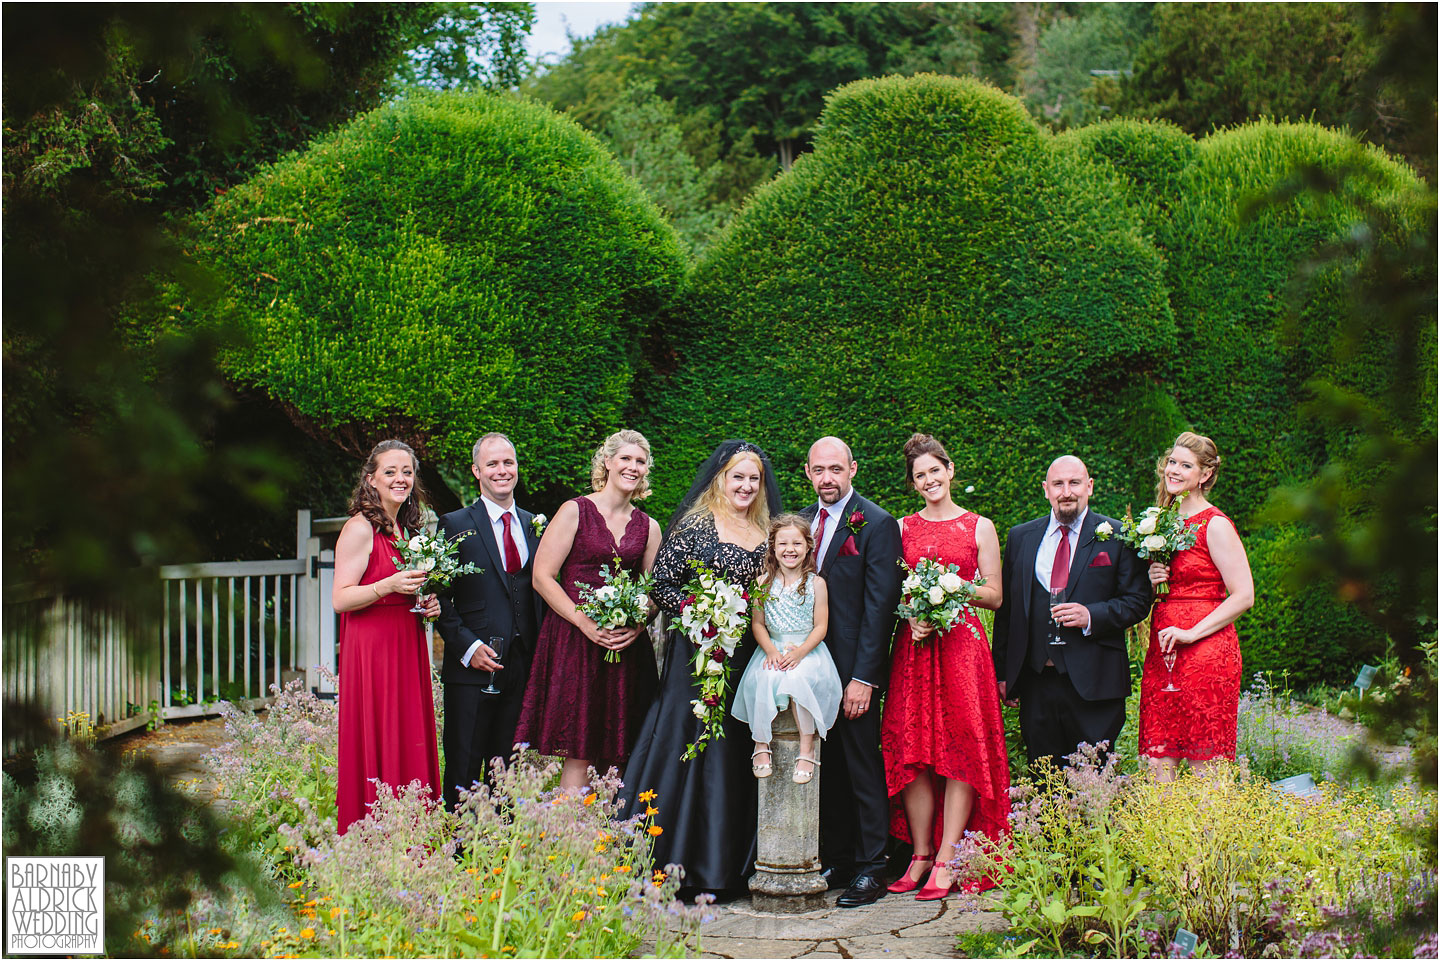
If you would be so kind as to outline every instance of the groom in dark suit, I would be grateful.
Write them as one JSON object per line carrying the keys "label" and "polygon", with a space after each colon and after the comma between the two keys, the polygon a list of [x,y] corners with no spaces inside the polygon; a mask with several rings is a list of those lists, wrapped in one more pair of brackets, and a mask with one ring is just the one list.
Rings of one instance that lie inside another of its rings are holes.
{"label": "groom in dark suit", "polygon": [[[473,504],[439,518],[439,534],[447,538],[469,531],[458,547],[459,561],[475,563],[483,571],[458,578],[440,598],[441,610],[437,625],[444,642],[442,677],[444,684],[444,798],[449,808],[458,805],[458,791],[485,777],[492,757],[509,758],[545,603],[532,588],[532,564],[539,537],[536,515],[515,506],[513,492],[519,477],[515,447],[504,434],[491,433],[481,437],[472,450],[472,469],[482,494]],[[494,671],[499,694],[483,693]],[[504,651],[499,657],[490,639],[504,638]]]}
{"label": "groom in dark suit", "polygon": [[820,778],[820,839],[822,858],[830,868],[832,881],[850,882],[836,903],[843,908],[872,903],[886,892],[882,880],[889,821],[889,800],[879,743],[880,709],[878,693],[886,683],[902,580],[900,527],[895,519],[879,506],[854,492],[851,485],[858,466],[848,446],[836,437],[825,437],[812,444],[805,469],[819,500],[800,512],[810,520],[816,546],[818,572],[827,580],[829,625],[826,642],[844,686],[841,710],[820,758],[824,768]]}
{"label": "groom in dark suit", "polygon": [[[1087,510],[1094,483],[1082,461],[1068,454],[1052,462],[1042,488],[1053,510],[1048,515],[1010,528],[1003,557],[1003,600],[994,622],[993,656],[1001,697],[1019,701],[1021,731],[1031,764],[1045,757],[1062,766],[1081,742],[1115,744],[1125,720],[1126,699],[1131,687],[1125,629],[1145,619],[1152,598],[1145,564],[1115,537],[1120,522]],[[1051,609],[1050,588],[1064,588],[1064,602]]]}

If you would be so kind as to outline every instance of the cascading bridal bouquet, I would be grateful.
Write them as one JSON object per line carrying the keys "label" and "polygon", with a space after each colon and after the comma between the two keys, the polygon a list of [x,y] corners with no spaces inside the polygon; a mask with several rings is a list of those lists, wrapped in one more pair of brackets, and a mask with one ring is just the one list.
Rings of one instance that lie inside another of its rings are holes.
{"label": "cascading bridal bouquet", "polygon": [[[943,565],[931,558],[921,558],[912,569],[901,558],[898,562],[908,573],[902,585],[902,599],[896,613],[902,619],[912,619],[933,625],[942,634],[948,631],[965,616],[974,617],[975,613],[972,603],[977,593],[976,589],[987,582],[982,575],[972,581],[966,581],[959,573],[959,566],[954,564]],[[969,623],[971,632],[984,641],[984,637],[973,619]],[[915,640],[916,646],[923,646],[925,641]]]}
{"label": "cascading bridal bouquet", "polygon": [[[617,629],[646,623],[649,617],[649,594],[653,581],[651,574],[644,573],[636,577],[623,567],[619,558],[615,556],[612,569],[609,565],[603,565],[598,569],[603,584],[597,587],[576,581],[580,599],[577,610],[592,620],[602,629]],[[609,663],[618,663],[622,657],[618,650],[607,650],[603,660]]]}
{"label": "cascading bridal bouquet", "polygon": [[398,535],[392,542],[401,555],[400,561],[392,558],[397,570],[414,569],[426,572],[427,577],[416,593],[416,605],[410,610],[414,613],[423,613],[418,600],[422,595],[443,590],[458,576],[484,571],[471,562],[458,563],[459,543],[474,532],[470,531],[462,532],[447,540],[423,530],[407,539]]}
{"label": "cascading bridal bouquet", "polygon": [[[1148,506],[1137,523],[1128,506],[1121,524],[1120,541],[1133,548],[1139,558],[1169,565],[1176,554],[1193,547],[1203,524],[1187,525],[1179,509],[1186,494],[1181,493],[1167,507]],[[1157,585],[1156,595],[1169,594],[1169,581]]]}
{"label": "cascading bridal bouquet", "polygon": [[679,619],[681,629],[696,648],[692,671],[699,684],[699,697],[691,702],[692,712],[701,722],[700,734],[695,742],[687,745],[681,761],[699,757],[710,740],[724,736],[723,723],[727,708],[725,698],[733,655],[750,622],[752,609],[752,595],[745,587],[726,581],[696,558],[689,561],[696,574],[686,586],[687,597]]}

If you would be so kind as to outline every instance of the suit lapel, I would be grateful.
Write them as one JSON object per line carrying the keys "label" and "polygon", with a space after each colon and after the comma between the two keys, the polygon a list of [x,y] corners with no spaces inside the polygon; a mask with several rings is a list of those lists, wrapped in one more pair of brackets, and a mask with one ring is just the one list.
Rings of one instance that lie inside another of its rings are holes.
{"label": "suit lapel", "polygon": [[850,505],[857,497],[852,490],[851,495],[842,503],[838,505],[839,510],[829,509],[829,515],[826,525],[831,527],[832,533],[830,542],[826,550],[821,568],[822,572],[830,569],[830,565],[835,559],[842,544],[850,534],[849,530],[845,529],[846,519],[852,509]]}
{"label": "suit lapel", "polygon": [[524,535],[527,546],[527,558],[524,566],[532,566],[540,538],[535,535],[533,521],[535,515],[531,512],[522,509],[517,506],[515,510],[524,529]]}
{"label": "suit lapel", "polygon": [[1023,535],[1018,551],[1021,580],[1021,611],[1028,612],[1023,616],[1028,616],[1033,588],[1036,582],[1035,563],[1040,541],[1048,524],[1048,516],[1030,527]]}
{"label": "suit lapel", "polygon": [[493,529],[487,509],[483,500],[478,500],[471,505],[472,518],[476,532],[475,536],[479,537],[491,561],[491,567],[503,580],[508,585],[509,576],[505,570],[503,560],[500,556]]}
{"label": "suit lapel", "polygon": [[1094,533],[1099,522],[1098,515],[1093,511],[1088,511],[1077,539],[1077,546],[1073,555],[1067,583],[1067,598],[1073,597],[1077,584],[1097,550],[1097,544]]}

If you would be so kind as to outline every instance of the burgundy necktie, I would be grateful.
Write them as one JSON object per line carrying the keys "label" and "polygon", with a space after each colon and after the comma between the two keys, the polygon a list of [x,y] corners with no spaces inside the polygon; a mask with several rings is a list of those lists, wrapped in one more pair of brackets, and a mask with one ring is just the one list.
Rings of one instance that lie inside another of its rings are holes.
{"label": "burgundy necktie", "polygon": [[826,524],[828,517],[828,509],[821,508],[819,515],[819,522],[816,533],[815,540],[815,548],[817,553],[816,562],[816,570],[818,572],[823,563],[822,547],[824,539]]}
{"label": "burgundy necktie", "polygon": [[1060,526],[1061,541],[1057,548],[1050,576],[1050,587],[1051,591],[1064,589],[1068,583],[1068,575],[1071,559],[1071,552],[1068,540],[1068,527]]}
{"label": "burgundy necktie", "polygon": [[512,575],[518,572],[522,566],[517,545],[511,533],[511,523],[512,515],[507,512],[502,514],[504,529],[503,533],[505,560],[505,569],[507,573]]}

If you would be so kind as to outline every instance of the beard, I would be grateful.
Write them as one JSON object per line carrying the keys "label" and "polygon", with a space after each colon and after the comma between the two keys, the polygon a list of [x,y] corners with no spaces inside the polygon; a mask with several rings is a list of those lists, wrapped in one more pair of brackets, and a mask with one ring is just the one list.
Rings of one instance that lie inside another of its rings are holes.
{"label": "beard", "polygon": [[827,506],[832,506],[844,500],[849,491],[842,491],[837,488],[826,488],[817,492],[819,500]]}
{"label": "beard", "polygon": [[1077,501],[1068,506],[1055,505],[1054,509],[1054,513],[1057,520],[1063,525],[1067,526],[1073,523],[1080,515],[1084,509],[1085,505]]}

